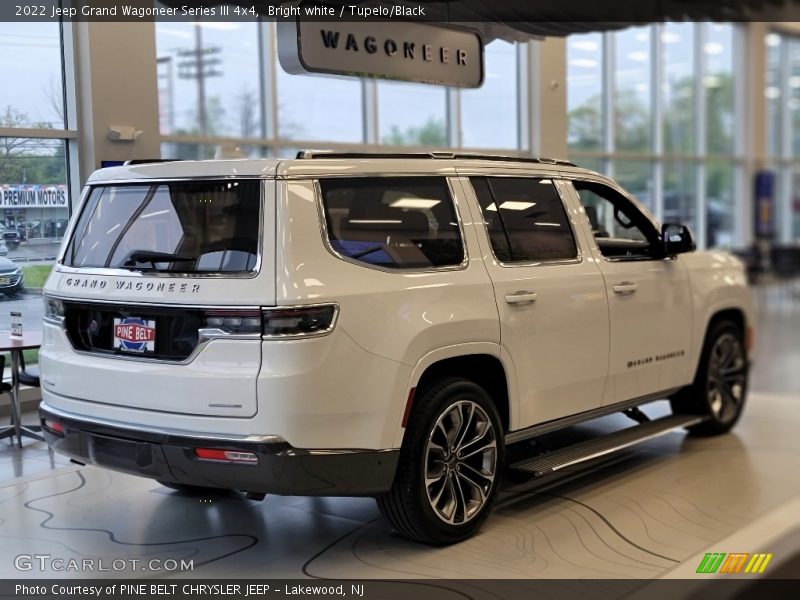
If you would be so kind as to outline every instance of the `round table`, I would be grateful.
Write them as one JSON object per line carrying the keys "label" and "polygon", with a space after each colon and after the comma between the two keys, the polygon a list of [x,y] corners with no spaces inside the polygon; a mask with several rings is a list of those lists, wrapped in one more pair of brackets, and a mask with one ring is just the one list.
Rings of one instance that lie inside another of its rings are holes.
{"label": "round table", "polygon": [[14,336],[6,331],[0,332],[0,352],[9,352],[11,356],[11,370],[12,376],[11,393],[11,410],[13,425],[6,427],[0,428],[0,439],[12,436],[17,437],[19,447],[22,447],[22,437],[29,437],[37,440],[44,441],[40,425],[23,426],[21,422],[21,407],[19,399],[19,380],[18,376],[22,359],[22,350],[39,349],[42,342],[42,331],[32,330],[23,332],[23,337]]}

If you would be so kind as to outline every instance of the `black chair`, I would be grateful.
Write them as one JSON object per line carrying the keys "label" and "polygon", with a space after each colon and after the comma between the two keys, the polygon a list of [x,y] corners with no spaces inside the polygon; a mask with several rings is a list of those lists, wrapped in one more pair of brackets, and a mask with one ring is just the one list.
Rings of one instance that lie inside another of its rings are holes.
{"label": "black chair", "polygon": [[38,366],[31,366],[26,368],[23,353],[20,353],[20,370],[18,374],[18,379],[20,384],[29,386],[30,387],[41,387],[40,378]]}
{"label": "black chair", "polygon": [[6,426],[0,427],[0,439],[7,437],[12,437],[12,444],[15,431],[15,409],[12,396],[11,397],[12,385],[4,380],[5,367],[6,359],[5,355],[0,355],[0,394],[7,393],[9,398],[10,425]]}

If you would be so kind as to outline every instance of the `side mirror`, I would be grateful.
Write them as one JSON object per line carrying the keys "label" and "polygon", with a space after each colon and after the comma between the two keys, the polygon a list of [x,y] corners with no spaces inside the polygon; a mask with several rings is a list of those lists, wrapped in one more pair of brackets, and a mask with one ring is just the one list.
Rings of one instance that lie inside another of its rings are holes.
{"label": "side mirror", "polygon": [[662,238],[665,254],[671,256],[694,251],[696,247],[693,237],[688,227],[678,224],[664,224],[662,228]]}

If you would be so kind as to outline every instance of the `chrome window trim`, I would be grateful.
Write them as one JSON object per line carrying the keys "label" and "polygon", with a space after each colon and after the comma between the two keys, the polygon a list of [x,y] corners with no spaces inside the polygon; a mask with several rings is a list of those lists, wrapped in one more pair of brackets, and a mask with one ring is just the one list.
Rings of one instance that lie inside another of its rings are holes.
{"label": "chrome window trim", "polygon": [[[79,210],[73,214],[55,268],[56,272],[71,274],[128,277],[133,276],[178,279],[254,279],[260,275],[263,262],[266,202],[267,196],[264,182],[275,177],[257,177],[235,176],[205,177],[194,177],[141,179],[118,181],[89,182],[84,189]],[[211,182],[229,180],[256,181],[259,186],[259,218],[256,261],[253,270],[245,272],[216,272],[174,273],[154,271],[143,272],[109,267],[77,267],[65,265],[64,260],[67,249],[73,241],[74,230],[86,206],[86,202],[94,188],[121,185],[156,185],[166,183],[197,181],[206,181]]]}
{"label": "chrome window trim", "polygon": [[[468,183],[480,212],[480,217],[493,259],[500,267],[505,268],[532,267],[582,264],[584,260],[583,252],[576,234],[575,223],[559,187],[554,184],[564,178],[542,175],[496,174],[498,175],[484,173],[476,175],[468,175],[464,177]],[[524,261],[510,263],[501,261],[496,255],[488,228],[488,224],[484,217],[483,210],[474,187],[471,181],[471,177],[503,177],[519,179],[550,179],[554,182],[553,186],[556,191],[563,208],[569,224],[576,250],[576,258],[554,259],[534,261]]]}
{"label": "chrome window trim", "polygon": [[141,305],[148,307],[179,308],[210,310],[261,310],[262,306],[258,305],[218,304],[202,304],[188,303],[166,302],[138,300],[89,298],[82,296],[73,296],[56,294],[48,292],[42,296],[68,302],[77,302],[87,304]]}
{"label": "chrome window trim", "polygon": [[467,270],[469,263],[469,253],[466,242],[461,214],[452,180],[455,175],[427,174],[423,175],[417,174],[411,175],[397,174],[393,172],[381,175],[373,174],[356,175],[352,174],[342,175],[351,178],[372,178],[433,177],[445,180],[451,199],[464,256],[461,263],[456,265],[422,268],[406,269],[400,268],[394,269],[373,265],[347,257],[336,251],[331,245],[320,182],[321,179],[328,179],[327,175],[323,177],[307,177],[302,181],[312,181],[317,207],[318,218],[323,244],[330,254],[341,261],[372,270],[397,275],[459,271]]}

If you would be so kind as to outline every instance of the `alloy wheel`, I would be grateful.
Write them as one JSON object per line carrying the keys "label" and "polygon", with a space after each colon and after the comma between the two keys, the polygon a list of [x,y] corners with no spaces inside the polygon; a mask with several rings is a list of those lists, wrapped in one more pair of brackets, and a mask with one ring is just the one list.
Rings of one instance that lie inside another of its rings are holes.
{"label": "alloy wheel", "polygon": [[459,400],[450,405],[438,418],[428,438],[424,455],[424,482],[429,503],[435,514],[445,523],[456,525],[467,523],[480,513],[490,497],[498,468],[496,432],[491,420],[483,408],[473,401]]}
{"label": "alloy wheel", "polygon": [[747,374],[745,354],[740,340],[729,332],[718,338],[712,347],[709,360],[707,390],[709,403],[712,414],[721,422],[726,422],[736,417],[744,400]]}

